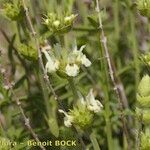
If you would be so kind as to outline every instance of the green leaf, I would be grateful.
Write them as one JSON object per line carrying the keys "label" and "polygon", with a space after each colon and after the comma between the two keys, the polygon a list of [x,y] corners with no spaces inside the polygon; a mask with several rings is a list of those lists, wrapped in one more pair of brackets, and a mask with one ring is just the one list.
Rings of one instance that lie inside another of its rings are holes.
{"label": "green leaf", "polygon": [[97,28],[98,27],[98,23],[91,17],[87,17],[88,20],[93,27]]}
{"label": "green leaf", "polygon": [[60,136],[59,135],[59,130],[57,122],[55,118],[51,118],[48,120],[48,123],[51,133],[56,137]]}
{"label": "green leaf", "polygon": [[59,126],[58,126],[56,113],[57,107],[57,103],[53,97],[50,98],[50,102],[51,108],[50,106],[51,109],[48,115],[48,117],[46,117],[47,122],[50,130],[53,135],[57,138],[59,135]]}
{"label": "green leaf", "polygon": [[93,132],[90,136],[90,137],[94,150],[100,150],[100,148],[94,133]]}

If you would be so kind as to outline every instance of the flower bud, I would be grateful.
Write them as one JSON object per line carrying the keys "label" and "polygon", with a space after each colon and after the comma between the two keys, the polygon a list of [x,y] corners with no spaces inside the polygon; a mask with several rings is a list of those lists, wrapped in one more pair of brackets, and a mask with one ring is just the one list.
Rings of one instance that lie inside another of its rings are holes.
{"label": "flower bud", "polygon": [[57,28],[59,27],[60,23],[60,22],[61,21],[57,20],[53,22],[54,27]]}
{"label": "flower bud", "polygon": [[73,14],[69,16],[67,16],[64,18],[64,22],[67,26],[68,25],[72,24],[74,20],[74,19],[78,16]]}
{"label": "flower bud", "polygon": [[45,19],[45,24],[48,25],[49,23],[49,19]]}
{"label": "flower bud", "polygon": [[52,13],[48,13],[46,17],[47,18],[42,19],[44,20],[44,23],[53,34],[60,34],[68,32],[72,28],[73,24],[74,21],[77,15],[71,14],[73,15],[67,16],[65,17],[58,14]]}

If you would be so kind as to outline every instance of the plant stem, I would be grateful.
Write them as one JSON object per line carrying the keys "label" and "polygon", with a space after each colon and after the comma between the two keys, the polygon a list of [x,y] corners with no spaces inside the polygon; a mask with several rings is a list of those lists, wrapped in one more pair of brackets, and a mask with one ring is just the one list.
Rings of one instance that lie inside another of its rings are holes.
{"label": "plant stem", "polygon": [[78,94],[77,91],[73,78],[68,78],[68,81],[71,89],[74,96],[74,100],[75,100],[74,102],[75,104],[78,98]]}
{"label": "plant stem", "polygon": [[92,133],[90,136],[91,141],[93,145],[94,150],[101,150],[98,143],[96,138],[95,133]]}
{"label": "plant stem", "polygon": [[[121,113],[120,117],[122,122],[123,127],[123,131],[126,137],[126,138],[128,145],[128,150],[130,150],[130,143],[128,129],[126,123],[126,119],[123,113],[123,103],[122,98],[120,92],[120,90],[116,81],[116,78],[114,72],[113,67],[110,56],[107,44],[107,37],[105,35],[103,28],[101,16],[100,11],[99,4],[99,0],[96,0],[96,10],[98,14],[98,18],[100,31],[101,33],[100,35],[101,43],[103,47],[104,52],[104,56],[102,57],[106,57],[106,60],[109,72],[110,78],[112,82],[114,89],[114,90],[116,94],[119,106],[120,111]],[[113,147],[109,145],[109,148]]]}
{"label": "plant stem", "polygon": [[114,14],[114,20],[115,34],[115,38],[117,42],[118,43],[120,31],[119,22],[119,0],[115,0],[114,7],[114,12],[113,10]]}
{"label": "plant stem", "polygon": [[[104,70],[103,75],[104,79],[105,78],[103,82],[104,97],[105,101],[105,113],[104,115],[106,124],[106,128],[107,132],[106,130],[108,145],[108,149],[111,150],[112,150],[113,143],[112,136],[111,122],[110,119],[111,110],[110,109],[109,95],[108,93],[109,89],[108,78],[108,73],[107,75],[108,71],[107,64],[106,60],[104,60],[102,66]],[[102,50],[102,54],[104,57],[104,53],[103,55],[104,52]]]}
{"label": "plant stem", "polygon": [[[19,99],[16,95],[14,91],[13,92],[13,88],[11,84],[12,83],[10,83],[6,80],[9,88],[13,97],[14,97],[15,101],[17,105],[24,120],[25,124],[25,125],[34,139],[38,144],[40,141],[37,134],[36,134],[30,124],[30,120],[29,119],[25,114],[24,110],[21,105],[21,103]],[[39,146],[41,150],[46,150],[44,146],[40,145]],[[6,78],[7,80],[7,77],[5,77]]]}
{"label": "plant stem", "polygon": [[[138,52],[138,46],[136,37],[135,22],[135,18],[132,12],[133,11],[129,9],[129,19],[131,34],[131,39],[130,39],[133,52],[134,61],[135,69],[135,86],[136,90],[139,82],[139,77],[140,71],[139,67]],[[127,2],[129,3],[129,7],[130,7],[130,3],[132,2]]]}
{"label": "plant stem", "polygon": [[[108,81],[108,71],[106,59],[103,59],[102,64],[101,64],[103,72],[102,73],[103,78],[104,78],[102,82],[103,86],[104,95],[105,105],[104,103],[105,108],[105,112],[104,114],[106,125],[106,131],[108,146],[108,150],[112,150],[113,145],[112,134],[111,124],[110,117],[111,112],[109,102],[109,97],[108,93],[109,89],[108,91],[109,86]],[[101,56],[99,57],[105,57],[104,50],[101,50],[100,48],[100,54]],[[99,21],[99,25],[102,26],[102,23],[100,18]],[[97,4],[96,4],[98,8],[99,3],[100,2],[96,1]],[[100,41],[101,46],[102,48],[102,44]],[[97,13],[100,14],[100,11]]]}
{"label": "plant stem", "polygon": [[44,67],[43,60],[42,62],[42,57],[41,50],[39,42],[36,31],[35,30],[33,25],[29,14],[28,9],[26,6],[25,0],[22,0],[23,5],[27,21],[29,25],[33,38],[34,39],[36,48],[38,52],[38,57],[39,65],[42,71],[43,77],[48,89],[50,89],[53,95],[54,95],[55,101],[56,99],[61,107],[62,107],[61,102],[59,98],[55,92],[52,86],[46,71]]}

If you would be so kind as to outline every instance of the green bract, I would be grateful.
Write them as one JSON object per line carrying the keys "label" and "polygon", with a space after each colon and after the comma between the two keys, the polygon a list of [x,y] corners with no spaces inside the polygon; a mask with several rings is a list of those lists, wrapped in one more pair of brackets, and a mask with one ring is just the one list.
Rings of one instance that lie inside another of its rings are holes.
{"label": "green bract", "polygon": [[69,115],[73,116],[73,121],[74,125],[79,126],[81,129],[86,128],[90,126],[93,120],[93,113],[90,111],[85,107],[80,107],[82,108],[78,107],[74,107],[74,109],[69,112]]}
{"label": "green bract", "polygon": [[142,108],[146,107],[144,108],[150,107],[150,77],[147,75],[145,75],[142,79],[140,83],[139,83],[137,95],[137,101],[139,105],[139,107],[144,107]]}
{"label": "green bract", "polygon": [[61,34],[67,32],[72,28],[74,20],[78,16],[73,14],[65,16],[61,16],[57,14],[53,13],[48,13],[44,19],[44,23],[48,28],[50,31],[51,32],[55,34]]}
{"label": "green bract", "polygon": [[4,6],[4,15],[8,18],[13,21],[20,20],[22,19],[23,15],[23,8],[21,4],[19,2],[17,6],[17,3],[16,5],[12,3],[5,3]]}
{"label": "green bract", "polygon": [[145,75],[140,82],[138,87],[137,98],[138,107],[136,109],[136,114],[140,121],[142,120],[142,122],[146,125],[150,124],[150,108],[149,110],[150,106],[150,77],[147,75]]}
{"label": "green bract", "polygon": [[26,58],[26,59],[35,61],[36,60],[38,59],[38,52],[34,47],[30,45],[20,44],[18,50],[18,52]]}
{"label": "green bract", "polygon": [[137,3],[137,7],[141,14],[142,15],[148,17],[150,17],[150,0],[138,0]]}
{"label": "green bract", "polygon": [[140,122],[142,119],[142,121],[145,125],[149,125],[150,123],[150,110],[148,109],[144,109],[144,110],[137,108],[136,109],[136,115]]}
{"label": "green bract", "polygon": [[139,96],[143,97],[150,96],[150,77],[147,75],[145,75],[142,79],[138,87],[138,92]]}
{"label": "green bract", "polygon": [[140,107],[146,107],[144,108],[150,107],[150,96],[142,97],[137,94],[137,101]]}
{"label": "green bract", "polygon": [[64,114],[65,115],[64,122],[65,126],[68,127],[72,127],[70,126],[74,125],[80,128],[80,129],[84,129],[90,126],[93,120],[94,114],[94,113],[98,113],[102,111],[102,109],[103,105],[99,102],[101,101],[96,100],[93,93],[93,89],[90,89],[90,90],[88,94],[85,98],[80,95],[80,97],[77,102],[76,106],[72,107],[74,108],[70,110],[69,111],[68,113],[60,109],[59,112]]}
{"label": "green bract", "polygon": [[145,132],[147,133],[142,133],[141,136],[141,150],[150,150],[150,132]]}

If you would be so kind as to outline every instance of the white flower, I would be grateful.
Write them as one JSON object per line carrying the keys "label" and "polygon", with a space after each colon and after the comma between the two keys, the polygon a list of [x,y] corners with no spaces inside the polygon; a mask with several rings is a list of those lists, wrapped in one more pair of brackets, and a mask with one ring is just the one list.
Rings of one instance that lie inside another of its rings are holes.
{"label": "white flower", "polygon": [[56,72],[59,68],[59,64],[60,64],[58,60],[55,58],[50,57],[50,56],[47,51],[44,50],[43,53],[44,53],[46,58],[47,58],[47,62],[45,67],[46,71],[47,72],[51,73]]}
{"label": "white flower", "polygon": [[87,55],[83,55],[81,58],[82,65],[83,64],[85,67],[89,67],[91,65],[91,61],[85,56]]}
{"label": "white flower", "polygon": [[93,113],[97,113],[100,112],[103,106],[100,102],[101,101],[96,100],[93,94],[93,90],[91,89],[89,93],[86,97],[87,107],[89,110],[95,112]]}
{"label": "white flower", "polygon": [[65,115],[64,120],[64,125],[67,127],[71,127],[72,125],[73,120],[73,116],[69,115],[64,111],[60,109],[58,110],[61,114],[62,113]]}
{"label": "white flower", "polygon": [[82,52],[85,47],[85,45],[83,45],[82,47],[81,45],[80,51],[79,49],[78,51],[76,46],[72,53],[73,56],[71,56],[75,58],[74,59],[75,61],[80,63],[86,67],[89,67],[91,65],[91,61],[87,58],[85,54],[82,53]]}
{"label": "white flower", "polygon": [[47,62],[45,67],[47,72],[52,73],[52,72],[56,72],[58,70],[59,66],[59,61],[57,60],[52,60]]}
{"label": "white flower", "polygon": [[78,72],[79,74],[79,69],[78,65],[74,64],[67,64],[66,69],[65,67],[66,73],[69,77],[70,76],[74,77],[77,76]]}

